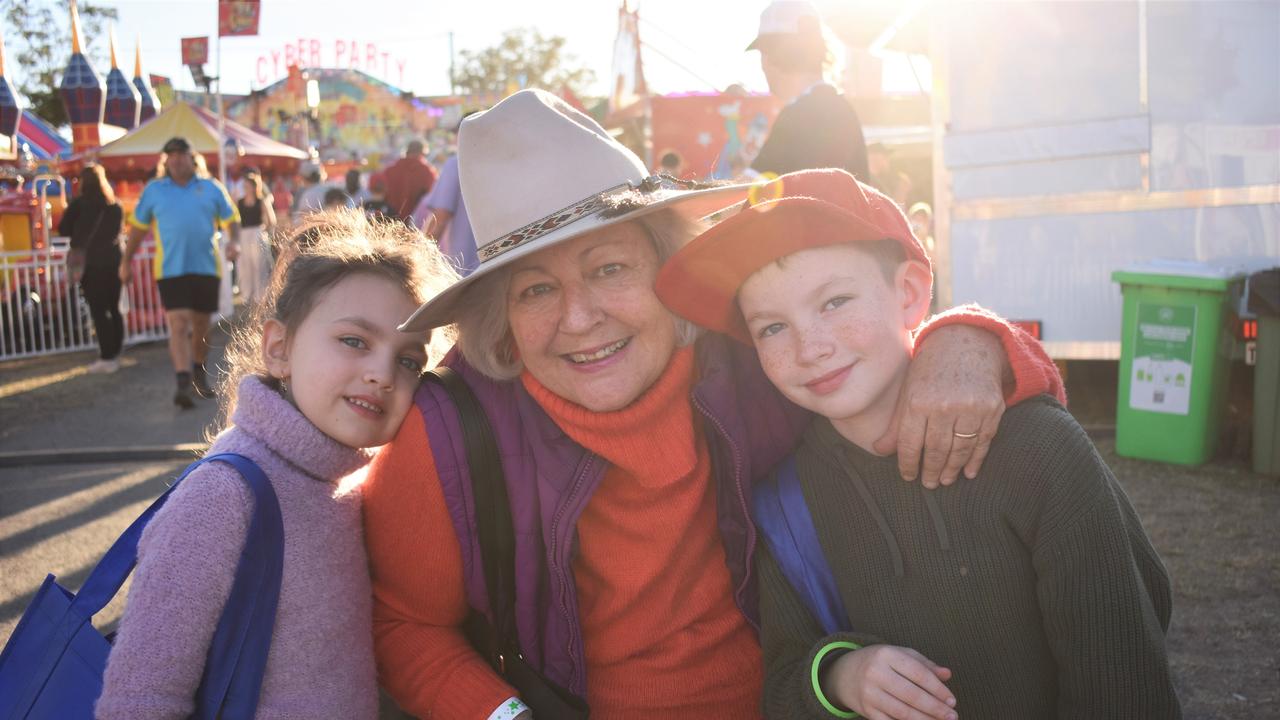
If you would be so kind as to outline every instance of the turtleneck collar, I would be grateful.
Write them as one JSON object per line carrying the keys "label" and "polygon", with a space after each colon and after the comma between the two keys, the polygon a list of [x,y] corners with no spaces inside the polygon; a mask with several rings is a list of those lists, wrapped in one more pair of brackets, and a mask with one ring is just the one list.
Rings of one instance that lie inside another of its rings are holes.
{"label": "turtleneck collar", "polygon": [[232,419],[232,424],[257,439],[283,460],[313,478],[333,484],[368,463],[373,455],[373,449],[359,449],[346,446],[324,434],[279,393],[268,386],[258,377],[250,375],[242,379],[239,385],[237,403]]}
{"label": "turtleneck collar", "polygon": [[560,397],[545,387],[526,370],[520,377],[525,389],[563,431],[578,444],[600,455],[644,484],[658,486],[688,475],[697,464],[697,444],[690,397],[695,371],[693,347],[678,349],[657,381],[629,406],[614,412],[595,412]]}

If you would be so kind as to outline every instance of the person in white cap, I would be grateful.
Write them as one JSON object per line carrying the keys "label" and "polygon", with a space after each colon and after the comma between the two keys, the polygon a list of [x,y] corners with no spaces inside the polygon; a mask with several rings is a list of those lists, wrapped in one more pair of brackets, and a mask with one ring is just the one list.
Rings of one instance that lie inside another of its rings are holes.
{"label": "person in white cap", "polygon": [[760,51],[761,65],[772,94],[789,103],[779,112],[765,143],[750,166],[755,173],[779,175],[805,169],[834,168],[844,169],[863,181],[870,181],[866,146],[861,124],[851,104],[841,92],[824,78],[825,68],[831,64],[832,49],[818,11],[807,0],[779,0],[768,5],[762,13],[757,37],[746,49]]}
{"label": "person in white cap", "polygon": [[[704,215],[742,202],[748,186],[702,187],[649,175],[643,163],[590,118],[549,93],[527,89],[464,121],[459,136],[460,179],[477,243],[478,268],[420,307],[400,328],[411,331],[457,324],[457,346],[442,363],[468,385],[490,423],[511,512],[514,577],[489,588],[483,558],[496,548],[482,546],[476,523],[494,509],[474,498],[458,407],[440,384],[424,383],[396,437],[375,458],[363,488],[365,536],[374,594],[374,630],[380,682],[403,709],[416,716],[448,719],[579,718],[587,702],[594,717],[759,718],[763,669],[756,629],[758,600],[751,568],[758,537],[748,512],[753,485],[793,448],[810,417],[771,387],[749,349],[719,335],[700,335],[659,303],[653,283],[664,260],[706,226]],[[928,444],[925,485],[976,472],[1008,397],[1054,391],[1061,385],[1051,362],[1033,341],[993,316],[972,309],[930,326],[913,362],[904,404],[911,406],[898,437],[900,461],[916,478],[922,443]],[[462,629],[469,617],[501,621],[508,606],[519,653],[479,654]]]}

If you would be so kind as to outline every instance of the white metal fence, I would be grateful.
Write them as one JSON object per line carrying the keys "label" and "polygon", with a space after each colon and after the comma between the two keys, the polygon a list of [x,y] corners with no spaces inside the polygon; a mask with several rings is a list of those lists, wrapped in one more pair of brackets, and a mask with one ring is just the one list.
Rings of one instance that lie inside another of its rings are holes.
{"label": "white metal fence", "polygon": [[[52,250],[0,252],[0,360],[30,357],[97,348],[89,308],[78,286],[71,283],[67,267],[65,246],[55,243]],[[125,328],[125,345],[168,337],[168,330],[152,270],[153,250],[143,247],[133,258],[133,280],[121,293],[121,305]]]}

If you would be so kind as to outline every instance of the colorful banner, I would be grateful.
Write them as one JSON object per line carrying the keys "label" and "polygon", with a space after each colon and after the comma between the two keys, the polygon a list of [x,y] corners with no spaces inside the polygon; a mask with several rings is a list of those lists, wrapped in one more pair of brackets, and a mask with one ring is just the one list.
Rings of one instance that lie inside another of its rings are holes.
{"label": "colorful banner", "polygon": [[258,34],[260,6],[259,0],[219,0],[219,36],[253,36]]}
{"label": "colorful banner", "polygon": [[209,48],[209,39],[206,35],[205,37],[190,37],[181,39],[182,61],[183,65],[202,65],[208,62]]}

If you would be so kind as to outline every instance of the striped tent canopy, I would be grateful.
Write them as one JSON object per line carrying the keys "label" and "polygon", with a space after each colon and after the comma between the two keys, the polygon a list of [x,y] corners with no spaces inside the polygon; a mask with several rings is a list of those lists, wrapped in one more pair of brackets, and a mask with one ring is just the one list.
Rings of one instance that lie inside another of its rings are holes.
{"label": "striped tent canopy", "polygon": [[70,156],[72,148],[71,142],[59,135],[55,128],[28,110],[23,110],[18,132],[18,147],[21,148],[23,144],[27,145],[34,158],[38,160],[52,160]]}
{"label": "striped tent canopy", "polygon": [[[164,143],[174,137],[184,137],[191,145],[193,150],[204,155],[211,170],[216,172],[219,155],[217,116],[205,109],[181,102],[175,102],[155,117],[122,137],[76,159],[82,161],[95,159],[110,172],[119,175],[149,175],[154,169]],[[253,165],[268,174],[295,173],[299,163],[308,157],[305,152],[262,135],[242,125],[228,120],[225,126],[229,153],[234,153],[233,165]]]}

